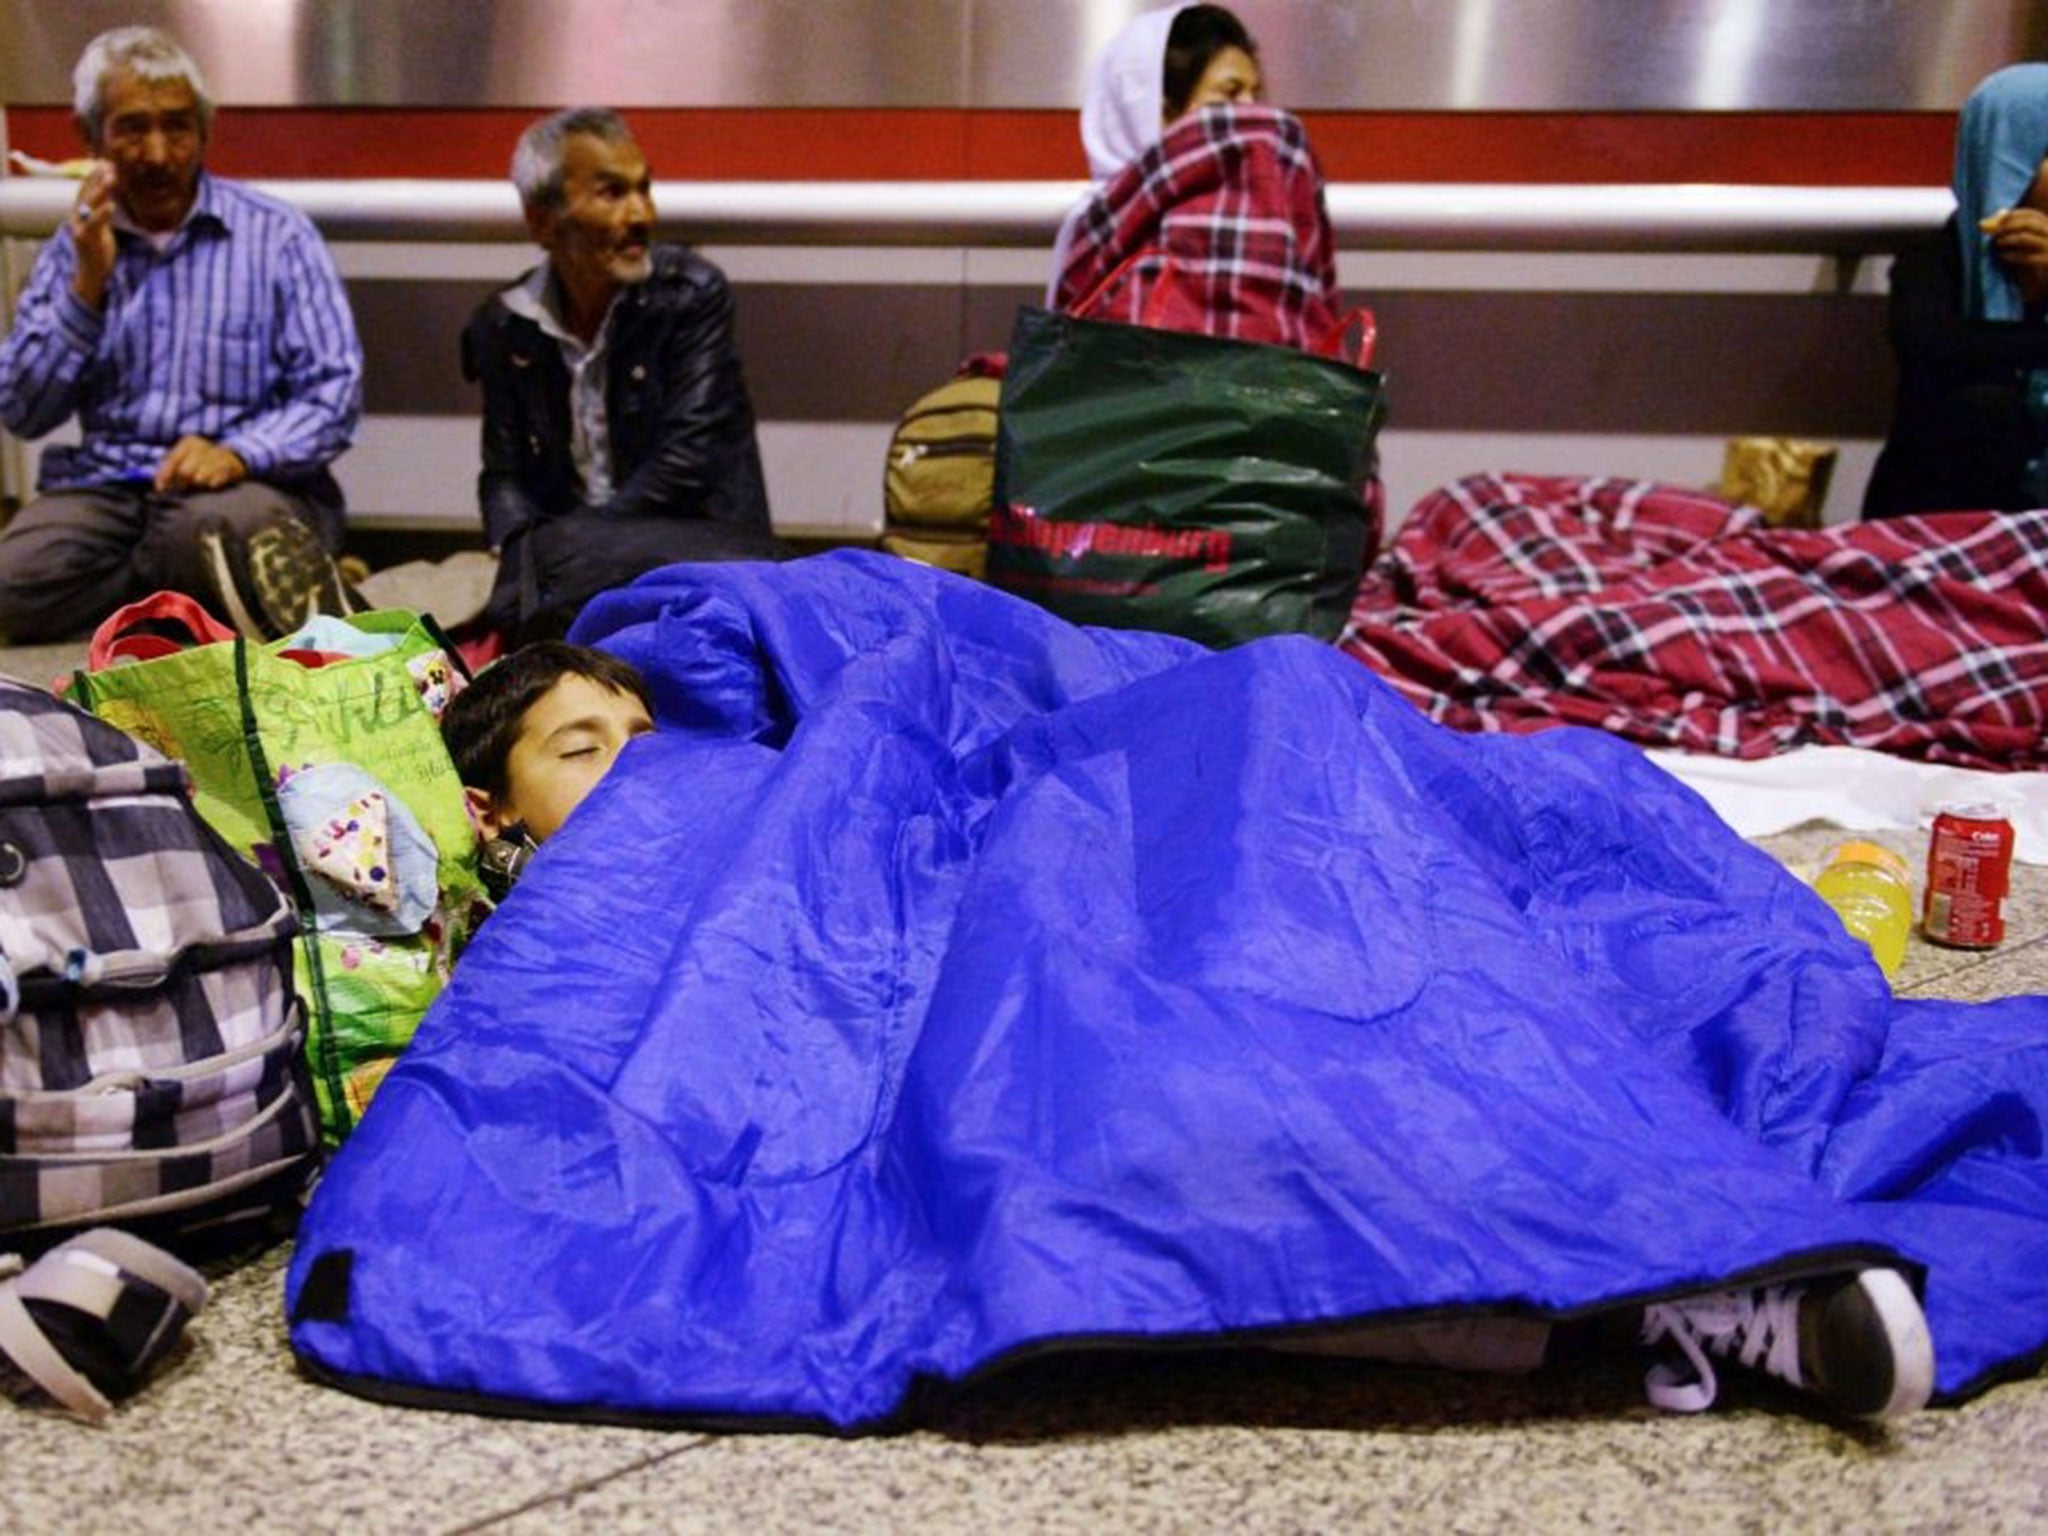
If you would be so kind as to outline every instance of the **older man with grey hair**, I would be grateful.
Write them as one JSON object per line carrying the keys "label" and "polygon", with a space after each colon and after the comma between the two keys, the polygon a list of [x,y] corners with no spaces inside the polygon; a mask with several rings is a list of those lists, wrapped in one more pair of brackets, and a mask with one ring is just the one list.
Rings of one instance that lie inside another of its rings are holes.
{"label": "older man with grey hair", "polygon": [[528,127],[514,152],[511,170],[530,232],[548,258],[480,307],[463,336],[463,369],[483,389],[481,512],[488,543],[500,553],[499,575],[486,615],[516,640],[560,635],[591,596],[658,566],[689,560],[771,558],[775,555],[753,411],[733,339],[733,298],[719,268],[685,247],[655,243],[651,177],[646,158],[622,119],[607,109],[586,107],[559,112]]}
{"label": "older man with grey hair", "polygon": [[21,437],[41,437],[75,416],[81,440],[43,451],[36,498],[0,532],[0,628],[15,642],[63,639],[82,633],[121,605],[160,588],[196,594],[252,636],[281,635],[318,610],[349,606],[330,559],[342,539],[343,501],[328,466],[351,442],[361,407],[362,353],[345,293],[321,238],[302,213],[203,169],[214,107],[198,68],[172,38],[150,27],[122,27],[95,37],[79,59],[74,78],[75,121],[96,160],[63,227],[40,251],[0,354],[0,421]]}

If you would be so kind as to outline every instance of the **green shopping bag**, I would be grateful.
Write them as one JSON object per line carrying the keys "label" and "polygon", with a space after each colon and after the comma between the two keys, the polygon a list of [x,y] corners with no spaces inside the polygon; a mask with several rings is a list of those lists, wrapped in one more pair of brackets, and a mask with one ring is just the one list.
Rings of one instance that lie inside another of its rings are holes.
{"label": "green shopping bag", "polygon": [[[236,848],[270,873],[290,896],[301,920],[295,979],[309,1012],[309,1051],[325,1140],[336,1144],[355,1126],[377,1084],[405,1047],[484,909],[475,838],[456,773],[438,732],[439,709],[466,679],[455,651],[428,619],[391,609],[343,620],[375,654],[340,656],[309,667],[283,653],[291,640],[261,644],[230,638],[75,674],[70,697],[81,707],[189,766],[199,813]],[[132,623],[145,604],[116,615],[108,626]],[[105,627],[93,643],[96,658],[110,651]]]}
{"label": "green shopping bag", "polygon": [[1088,321],[1027,306],[1015,323],[1000,403],[994,512],[990,526],[988,580],[1077,622],[1163,630],[1219,646],[1292,631],[1332,640],[1341,630],[1377,534],[1377,516],[1369,496],[1385,402],[1382,375],[1293,349],[1133,325]]}

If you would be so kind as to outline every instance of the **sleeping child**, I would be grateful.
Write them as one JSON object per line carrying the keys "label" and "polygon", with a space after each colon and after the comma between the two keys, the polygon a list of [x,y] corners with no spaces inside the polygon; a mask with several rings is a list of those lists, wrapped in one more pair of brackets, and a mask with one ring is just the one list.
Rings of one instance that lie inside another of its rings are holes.
{"label": "sleeping child", "polygon": [[606,653],[557,640],[526,645],[493,665],[452,701],[441,717],[442,734],[462,780],[470,813],[483,841],[485,880],[501,901],[537,845],[553,834],[607,771],[627,742],[654,729],[646,684],[631,665]]}

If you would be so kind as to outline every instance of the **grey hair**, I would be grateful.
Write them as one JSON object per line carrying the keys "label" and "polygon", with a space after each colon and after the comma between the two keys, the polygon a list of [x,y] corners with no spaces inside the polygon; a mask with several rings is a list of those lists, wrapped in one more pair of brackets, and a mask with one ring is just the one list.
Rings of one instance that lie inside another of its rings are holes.
{"label": "grey hair", "polygon": [[190,86],[197,105],[199,129],[203,138],[209,134],[214,105],[198,66],[176,41],[158,28],[128,25],[103,32],[88,43],[73,71],[73,114],[89,145],[96,150],[102,145],[104,125],[104,83],[110,74],[123,71],[145,82],[181,80]]}
{"label": "grey hair", "polygon": [[581,107],[562,110],[531,124],[522,134],[512,155],[510,174],[524,207],[550,209],[560,206],[565,196],[563,160],[565,140],[573,135],[588,134],[612,144],[632,141],[632,134],[619,114],[607,108]]}

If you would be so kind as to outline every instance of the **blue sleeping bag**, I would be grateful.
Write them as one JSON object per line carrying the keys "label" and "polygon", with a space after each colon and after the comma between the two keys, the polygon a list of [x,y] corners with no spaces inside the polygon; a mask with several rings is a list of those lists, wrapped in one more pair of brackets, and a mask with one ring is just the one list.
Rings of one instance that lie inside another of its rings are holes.
{"label": "blue sleeping bag", "polygon": [[956,1379],[1020,1350],[1072,1342],[1226,1339],[1452,1311],[1557,1317],[1721,1283],[1890,1261],[1923,1276],[1943,1396],[2028,1368],[2048,1340],[2048,998],[1975,1005],[1895,1000],[1867,953],[1815,896],[1630,746],[1591,731],[1469,738],[1432,725],[1355,662],[1308,640],[1274,639],[1215,654],[1158,635],[1078,629],[982,586],[888,558],[847,552],[787,564],[672,567],[595,603],[577,631],[646,671],[663,729],[632,745],[494,915],[321,1184],[301,1232],[287,1287],[293,1349],[313,1374],[377,1396],[529,1412],[864,1426],[888,1419],[918,1376]]}

